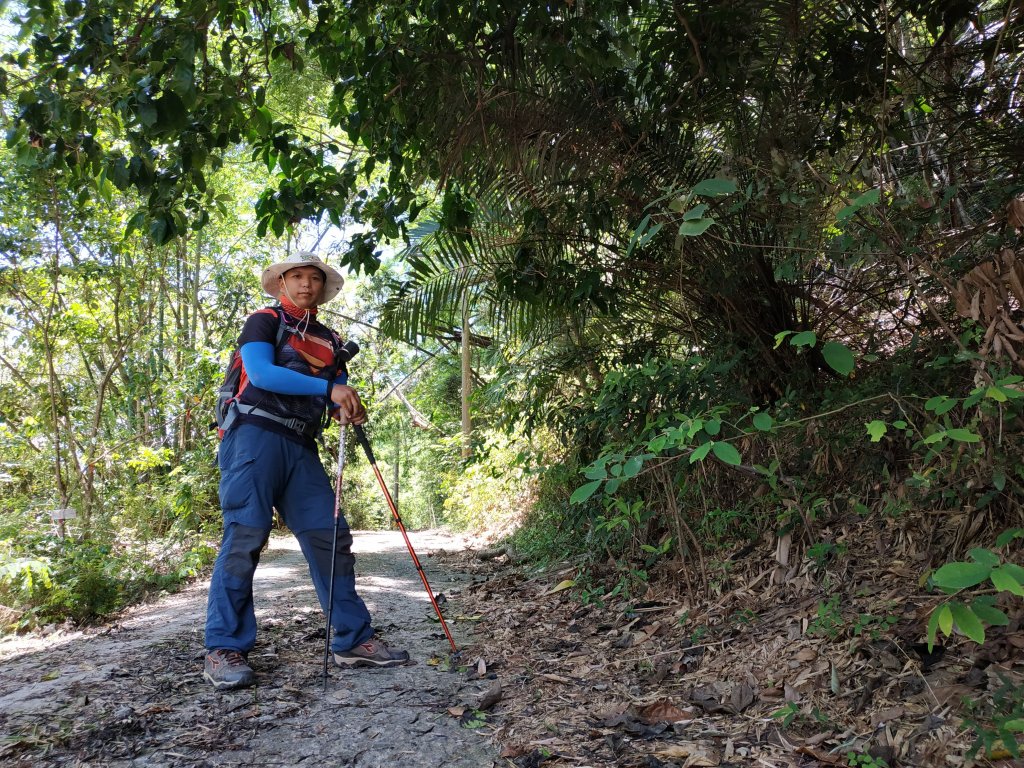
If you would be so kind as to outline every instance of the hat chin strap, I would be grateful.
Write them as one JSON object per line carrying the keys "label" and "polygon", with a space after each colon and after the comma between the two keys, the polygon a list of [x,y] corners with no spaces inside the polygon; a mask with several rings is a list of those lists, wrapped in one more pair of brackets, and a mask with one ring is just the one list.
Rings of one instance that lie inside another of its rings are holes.
{"label": "hat chin strap", "polygon": [[[297,306],[289,291],[285,280],[279,278],[282,291],[287,298],[289,306],[285,306],[283,301],[282,305],[289,313],[294,314],[290,310],[296,310],[296,312],[302,312],[304,315],[295,329],[295,331],[303,341],[305,332],[308,328],[311,318],[316,315],[316,308],[310,309],[311,308],[302,309]],[[280,301],[280,293],[278,297]]]}

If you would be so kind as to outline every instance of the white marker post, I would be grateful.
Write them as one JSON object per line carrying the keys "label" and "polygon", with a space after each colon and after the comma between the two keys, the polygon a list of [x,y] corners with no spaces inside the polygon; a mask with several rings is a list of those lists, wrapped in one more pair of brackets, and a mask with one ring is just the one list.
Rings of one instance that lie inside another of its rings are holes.
{"label": "white marker post", "polygon": [[74,508],[64,508],[58,508],[49,510],[50,517],[57,524],[58,534],[62,539],[66,536],[65,520],[76,518],[77,514]]}

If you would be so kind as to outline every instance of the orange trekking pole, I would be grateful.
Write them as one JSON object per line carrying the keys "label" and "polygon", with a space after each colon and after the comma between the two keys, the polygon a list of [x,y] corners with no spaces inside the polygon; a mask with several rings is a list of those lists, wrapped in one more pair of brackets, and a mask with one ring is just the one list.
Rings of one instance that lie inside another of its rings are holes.
{"label": "orange trekking pole", "polygon": [[451,647],[453,654],[459,653],[454,640],[434,596],[423,568],[415,552],[397,508],[376,463],[372,449],[361,425],[353,425],[354,432],[357,440],[362,447],[379,484],[389,508],[404,538],[415,567],[418,572],[429,598]]}

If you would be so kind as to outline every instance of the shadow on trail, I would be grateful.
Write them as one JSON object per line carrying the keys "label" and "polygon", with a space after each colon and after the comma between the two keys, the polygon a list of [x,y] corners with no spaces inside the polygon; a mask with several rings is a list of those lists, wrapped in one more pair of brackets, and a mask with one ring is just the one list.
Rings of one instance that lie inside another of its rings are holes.
{"label": "shadow on trail", "polygon": [[[249,660],[259,677],[256,688],[217,694],[202,678],[206,583],[195,584],[174,595],[130,611],[119,622],[99,630],[9,640],[0,645],[0,763],[12,766],[295,766],[448,766],[482,768],[496,764],[496,752],[482,733],[462,728],[446,709],[472,699],[478,689],[460,673],[445,671],[448,645],[432,615],[430,604],[399,533],[356,533],[358,589],[388,641],[411,652],[414,664],[389,670],[333,670],[323,691],[324,617],[316,602],[307,568],[293,537],[274,538],[257,571],[255,591],[259,638]],[[429,572],[435,591],[447,589],[455,575]],[[429,546],[444,544],[434,535]]]}

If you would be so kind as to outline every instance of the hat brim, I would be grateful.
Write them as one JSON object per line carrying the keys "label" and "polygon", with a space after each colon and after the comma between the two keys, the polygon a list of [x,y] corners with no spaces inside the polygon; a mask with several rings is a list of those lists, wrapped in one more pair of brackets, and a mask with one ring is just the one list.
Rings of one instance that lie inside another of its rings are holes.
{"label": "hat brim", "polygon": [[280,277],[286,272],[292,269],[304,266],[312,266],[324,273],[325,279],[323,294],[320,304],[326,303],[335,298],[340,291],[344,283],[344,279],[340,273],[322,261],[299,263],[291,262],[279,262],[271,265],[264,269],[261,278],[262,288],[270,296],[278,300],[280,291]]}

